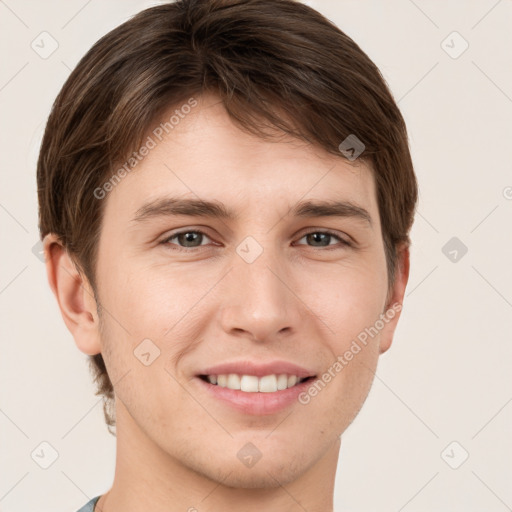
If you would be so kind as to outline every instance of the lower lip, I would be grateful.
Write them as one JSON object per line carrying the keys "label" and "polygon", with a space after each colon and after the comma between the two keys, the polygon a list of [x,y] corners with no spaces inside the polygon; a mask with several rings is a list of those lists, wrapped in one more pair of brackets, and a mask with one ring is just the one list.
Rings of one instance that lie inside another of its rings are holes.
{"label": "lower lip", "polygon": [[290,388],[273,392],[246,392],[238,390],[234,390],[209,383],[198,377],[195,378],[203,388],[214,397],[241,412],[245,414],[256,415],[267,415],[274,414],[285,409],[295,402],[298,402],[298,396],[310,386],[314,379],[308,379]]}

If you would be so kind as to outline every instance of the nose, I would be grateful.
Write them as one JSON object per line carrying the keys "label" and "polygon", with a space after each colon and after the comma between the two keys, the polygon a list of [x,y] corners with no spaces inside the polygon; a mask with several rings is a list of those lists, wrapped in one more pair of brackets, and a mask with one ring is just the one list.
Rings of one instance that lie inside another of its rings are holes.
{"label": "nose", "polygon": [[258,342],[264,342],[298,332],[299,322],[304,320],[307,309],[303,305],[294,290],[294,284],[293,275],[275,252],[266,249],[256,260],[250,263],[235,255],[233,268],[223,281],[222,295],[225,299],[220,312],[222,328],[229,335],[244,336]]}

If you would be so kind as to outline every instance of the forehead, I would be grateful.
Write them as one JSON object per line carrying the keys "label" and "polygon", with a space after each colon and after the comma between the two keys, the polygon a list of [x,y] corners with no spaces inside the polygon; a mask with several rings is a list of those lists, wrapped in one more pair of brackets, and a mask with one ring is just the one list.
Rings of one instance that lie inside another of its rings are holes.
{"label": "forehead", "polygon": [[266,140],[243,131],[232,120],[215,96],[197,97],[198,104],[185,115],[174,116],[172,124],[165,125],[169,134],[162,126],[171,119],[176,107],[169,110],[147,130],[151,148],[144,156],[132,161],[133,167],[109,193],[105,214],[114,209],[117,215],[124,213],[133,215],[142,205],[165,194],[209,200],[215,198],[240,210],[258,206],[262,213],[270,207],[288,209],[298,201],[311,198],[347,201],[363,206],[374,216],[378,216],[374,180],[371,168],[362,160],[351,162],[328,153],[322,149],[281,133],[279,139]]}

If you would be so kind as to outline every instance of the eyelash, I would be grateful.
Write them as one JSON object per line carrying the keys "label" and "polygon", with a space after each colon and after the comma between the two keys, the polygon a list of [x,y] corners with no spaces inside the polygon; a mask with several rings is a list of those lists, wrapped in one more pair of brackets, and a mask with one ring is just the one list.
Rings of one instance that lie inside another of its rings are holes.
{"label": "eyelash", "polygon": [[[163,245],[167,245],[173,250],[184,252],[195,252],[206,246],[201,245],[201,246],[187,248],[179,246],[176,244],[171,244],[170,241],[171,240],[182,234],[189,233],[197,233],[210,238],[205,232],[197,229],[189,229],[174,233],[160,242]],[[328,230],[317,230],[312,230],[303,234],[299,240],[310,234],[321,233],[336,238],[340,243],[341,247],[332,246],[317,247],[322,250],[331,250],[344,247],[351,247],[354,245],[333,232]],[[299,244],[303,246],[308,244]],[[308,246],[314,248],[314,246]]]}

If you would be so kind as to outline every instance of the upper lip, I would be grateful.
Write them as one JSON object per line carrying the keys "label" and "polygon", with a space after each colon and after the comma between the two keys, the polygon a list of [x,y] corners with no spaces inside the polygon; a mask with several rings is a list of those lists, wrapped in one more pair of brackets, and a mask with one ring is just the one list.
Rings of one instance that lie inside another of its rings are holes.
{"label": "upper lip", "polygon": [[237,361],[227,362],[206,368],[200,371],[197,375],[222,375],[227,374],[250,375],[261,377],[266,375],[275,374],[277,375],[282,374],[295,375],[299,378],[305,378],[315,376],[315,372],[290,362],[282,360],[276,360],[268,362],[260,362],[245,360]]}

